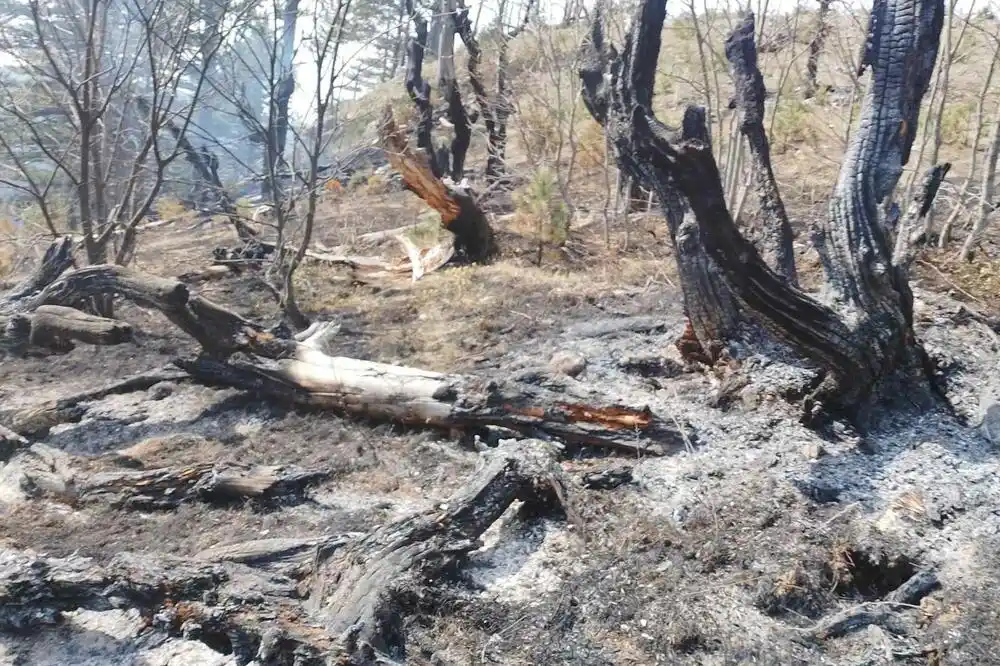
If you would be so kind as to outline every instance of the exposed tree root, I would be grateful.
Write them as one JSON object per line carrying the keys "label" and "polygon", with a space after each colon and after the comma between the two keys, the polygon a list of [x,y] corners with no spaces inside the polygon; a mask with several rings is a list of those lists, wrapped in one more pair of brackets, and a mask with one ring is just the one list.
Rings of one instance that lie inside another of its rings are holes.
{"label": "exposed tree root", "polygon": [[888,595],[884,601],[867,602],[835,614],[802,631],[799,640],[816,640],[820,641],[843,636],[866,628],[872,625],[887,626],[897,618],[899,611],[918,603],[924,597],[939,586],[937,575],[931,571],[921,571],[913,576],[897,589]]}

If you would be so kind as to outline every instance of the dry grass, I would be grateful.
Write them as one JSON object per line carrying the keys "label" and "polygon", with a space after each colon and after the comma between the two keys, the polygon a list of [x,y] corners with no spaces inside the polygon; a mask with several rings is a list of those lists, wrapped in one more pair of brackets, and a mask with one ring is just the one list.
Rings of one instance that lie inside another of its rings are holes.
{"label": "dry grass", "polygon": [[[0,279],[4,278],[10,275],[15,269],[15,252],[13,244],[9,242],[0,242]],[[16,230],[12,222],[8,220],[0,218],[0,238],[7,237],[13,237]]]}

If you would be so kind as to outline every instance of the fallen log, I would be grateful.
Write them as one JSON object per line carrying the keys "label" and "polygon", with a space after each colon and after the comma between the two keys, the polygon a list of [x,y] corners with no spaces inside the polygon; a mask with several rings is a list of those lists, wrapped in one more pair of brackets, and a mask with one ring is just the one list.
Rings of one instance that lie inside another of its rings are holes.
{"label": "fallen log", "polygon": [[248,362],[235,357],[223,362],[207,357],[177,361],[177,365],[205,384],[237,388],[261,397],[310,408],[325,409],[413,426],[476,430],[492,426],[504,427],[522,433],[556,438],[569,444],[609,448],[637,455],[660,455],[683,446],[682,430],[671,420],[658,419],[648,408],[598,407],[568,402],[553,393],[539,387],[436,372],[327,355],[315,350],[299,347],[282,359],[254,358]]}
{"label": "fallen log", "polygon": [[73,342],[96,345],[115,345],[134,341],[133,328],[126,323],[85,313],[69,307],[44,304],[30,313],[13,315],[9,317],[0,316],[0,347],[6,350],[19,355],[34,347],[60,352],[68,352],[74,348]]}
{"label": "fallen log", "polygon": [[162,382],[189,381],[191,376],[170,366],[150,372],[139,374],[94,390],[86,391],[70,396],[19,409],[0,410],[0,423],[20,435],[30,437],[41,437],[46,435],[51,428],[57,425],[78,421],[87,413],[83,403],[93,402],[109,396],[144,390]]}
{"label": "fallen log", "polygon": [[290,466],[250,466],[234,464],[200,463],[173,468],[91,471],[90,460],[79,458],[43,444],[17,445],[13,454],[0,473],[0,499],[11,502],[42,496],[74,506],[101,503],[120,509],[150,511],[172,510],[185,503],[199,502],[219,506],[228,506],[249,501],[262,509],[299,504],[306,501],[309,487],[329,477],[327,470],[305,470]]}
{"label": "fallen log", "polygon": [[437,577],[456,560],[480,546],[479,537],[504,514],[515,500],[522,500],[530,510],[563,508],[569,517],[575,514],[565,505],[566,483],[552,447],[536,440],[517,443],[504,442],[500,449],[487,453],[485,462],[469,481],[446,502],[434,509],[387,524],[330,555],[321,553],[312,591],[312,604],[324,623],[330,636],[338,638],[351,663],[403,662],[406,658],[405,641],[400,604],[402,593]]}
{"label": "fallen log", "polygon": [[[199,358],[176,361],[176,365],[198,380],[210,384],[232,387],[285,403],[325,409],[416,426],[468,429],[502,426],[525,434],[559,439],[571,444],[605,447],[637,454],[661,454],[684,445],[683,425],[672,418],[659,418],[647,408],[592,405],[568,400],[549,390],[513,381],[495,381],[473,376],[453,375],[332,356],[296,339],[279,337],[259,325],[196,294],[179,281],[146,275],[120,266],[93,266],[66,273],[30,300],[34,307],[46,304],[66,304],[105,294],[117,294],[139,305],[156,309],[197,341],[205,352]],[[45,428],[47,422],[26,428],[23,414],[0,421],[22,435]]]}
{"label": "fallen log", "polygon": [[145,510],[171,510],[183,503],[196,501],[217,505],[226,505],[251,500],[262,505],[289,505],[301,503],[309,486],[328,477],[329,472],[272,466],[247,468],[234,465],[198,464],[177,468],[168,468],[136,471],[130,470],[97,473],[77,483],[78,501],[85,503],[102,502],[118,508]]}

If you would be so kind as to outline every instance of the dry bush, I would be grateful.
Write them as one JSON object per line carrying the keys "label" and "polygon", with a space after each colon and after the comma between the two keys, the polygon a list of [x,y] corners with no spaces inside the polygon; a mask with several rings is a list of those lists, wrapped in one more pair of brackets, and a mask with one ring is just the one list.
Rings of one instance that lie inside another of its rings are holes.
{"label": "dry bush", "polygon": [[517,147],[535,161],[551,157],[560,143],[561,124],[556,116],[547,105],[537,98],[523,96],[517,103],[519,114],[516,119],[517,125]]}
{"label": "dry bush", "polygon": [[962,147],[971,147],[971,134],[974,133],[972,118],[975,111],[975,103],[970,101],[949,103],[945,106],[940,118],[941,140],[944,145],[958,145]]}
{"label": "dry bush", "polygon": [[374,195],[387,194],[390,190],[390,184],[387,178],[379,174],[369,174],[364,181],[364,189],[366,194]]}
{"label": "dry bush", "polygon": [[588,118],[577,133],[578,163],[583,168],[592,168],[604,166],[606,162],[606,152],[607,144],[603,130],[599,124]]}

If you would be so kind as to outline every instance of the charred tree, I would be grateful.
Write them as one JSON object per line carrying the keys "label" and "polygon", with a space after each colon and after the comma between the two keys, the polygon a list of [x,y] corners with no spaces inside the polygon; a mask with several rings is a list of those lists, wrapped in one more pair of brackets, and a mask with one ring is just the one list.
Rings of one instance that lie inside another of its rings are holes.
{"label": "charred tree", "polygon": [[[925,354],[912,328],[912,299],[904,263],[893,262],[892,232],[879,216],[908,159],[917,124],[920,102],[927,89],[937,53],[944,12],[942,0],[877,0],[869,26],[869,33],[862,64],[872,69],[873,80],[866,97],[859,130],[847,154],[830,205],[830,214],[816,238],[834,298],[826,304],[796,288],[764,261],[757,249],[741,234],[727,208],[718,169],[707,141],[680,138],[652,114],[652,89],[665,12],[666,0],[643,0],[620,53],[604,46],[602,17],[598,12],[590,39],[584,45],[585,63],[580,72],[587,108],[609,130],[618,163],[627,172],[634,172],[656,192],[675,186],[689,204],[699,232],[700,245],[718,270],[717,275],[745,314],[825,372],[821,386],[807,402],[807,414],[825,406],[840,409],[862,423],[873,400],[896,394],[901,383],[907,399],[926,406],[936,398]],[[690,307],[690,289],[685,285],[685,299]],[[741,39],[742,25],[730,43]]]}
{"label": "charred tree", "polygon": [[407,1],[407,11],[414,25],[414,36],[409,39],[407,50],[407,63],[405,85],[408,94],[417,110],[417,125],[416,129],[417,147],[425,152],[428,166],[434,177],[441,178],[445,173],[440,167],[433,143],[433,113],[430,84],[423,77],[422,72],[428,37],[427,22],[419,12],[415,11],[412,2]]}
{"label": "charred tree", "polygon": [[769,145],[764,125],[764,105],[766,94],[763,77],[758,67],[754,36],[756,31],[753,13],[747,15],[726,40],[725,50],[735,85],[735,105],[740,113],[740,130],[748,142],[753,163],[754,186],[759,200],[763,221],[754,231],[755,243],[763,258],[773,270],[791,284],[797,283],[792,231],[772,168]]}
{"label": "charred tree", "polygon": [[807,99],[814,97],[818,90],[818,70],[819,62],[829,30],[829,14],[832,0],[819,0],[819,7],[816,19],[816,30],[809,42],[806,69],[806,76],[805,87],[803,95]]}
{"label": "charred tree", "polygon": [[[412,6],[411,1],[408,6],[415,28],[415,35],[409,42],[406,88],[417,109],[417,146],[424,154],[419,156],[408,148],[406,138],[395,123],[390,109],[386,107],[381,126],[381,139],[392,164],[402,174],[407,187],[441,215],[442,225],[454,234],[455,257],[461,260],[479,263],[491,261],[498,253],[495,237],[486,217],[473,195],[459,184],[464,173],[465,156],[471,141],[471,123],[461,99],[460,91],[453,74],[443,76],[449,118],[455,130],[455,137],[451,145],[450,165],[435,153],[432,134],[433,111],[430,99],[430,85],[422,76],[422,65],[426,47],[427,22]],[[443,59],[445,65],[453,68],[453,57]],[[441,180],[447,172],[450,177],[450,184]]]}
{"label": "charred tree", "polygon": [[[719,267],[700,241],[701,231],[682,194],[672,181],[669,172],[651,160],[633,142],[629,108],[650,108],[652,101],[652,77],[647,86],[625,87],[616,84],[610,85],[604,73],[613,72],[618,77],[623,67],[615,52],[605,44],[601,10],[597,9],[589,38],[582,47],[580,76],[584,87],[583,100],[591,115],[604,127],[614,151],[618,168],[629,179],[651,188],[661,203],[675,251],[689,327],[677,344],[684,358],[711,363],[718,359],[726,341],[739,334],[741,321],[739,307]],[[677,141],[699,141],[710,148],[710,139],[705,123],[705,110],[701,107],[688,107],[679,131],[661,127],[664,133],[672,133]],[[652,57],[654,62],[659,46],[659,35],[654,35],[655,43],[641,43],[648,50],[638,57]]]}
{"label": "charred tree", "polygon": [[[211,189],[219,204],[236,231],[239,239],[247,248],[253,248],[265,254],[273,253],[274,247],[259,240],[257,232],[240,217],[235,203],[223,186],[218,171],[218,160],[206,147],[200,151],[193,145],[184,132],[173,120],[167,119],[165,123],[167,129],[183,152],[186,160],[198,176],[199,180]],[[140,96],[137,100],[137,105],[142,109],[148,110],[150,103]]]}
{"label": "charred tree", "polygon": [[271,199],[275,205],[282,205],[282,185],[283,177],[288,168],[285,158],[289,125],[289,103],[295,89],[294,67],[295,45],[295,32],[299,8],[299,0],[286,0],[282,13],[282,32],[275,63],[278,70],[269,101],[268,130],[264,145],[264,175],[262,186],[264,196]]}
{"label": "charred tree", "polygon": [[525,7],[523,19],[514,29],[507,33],[501,33],[497,58],[497,75],[496,90],[492,100],[486,90],[479,67],[482,60],[482,51],[468,15],[468,10],[461,2],[459,11],[454,14],[455,28],[467,49],[469,82],[474,92],[479,113],[483,120],[487,133],[487,148],[488,154],[485,176],[488,185],[492,185],[503,178],[505,171],[506,142],[507,134],[507,120],[512,111],[507,85],[508,55],[509,42],[526,28],[534,6],[534,0],[528,0]]}

